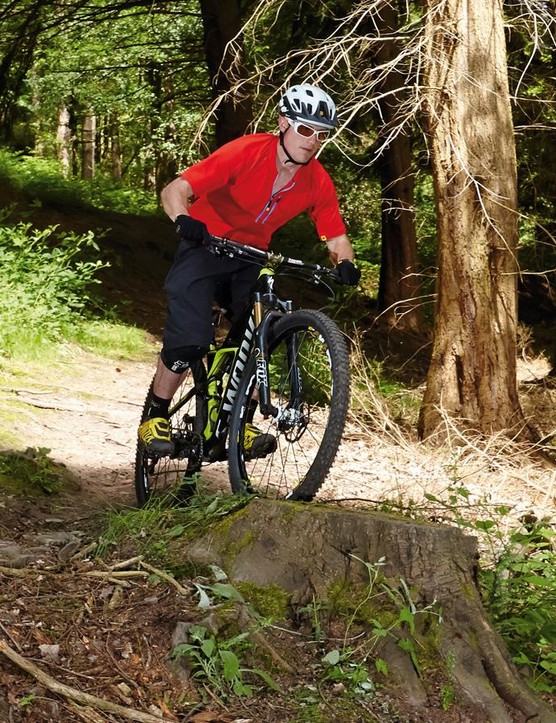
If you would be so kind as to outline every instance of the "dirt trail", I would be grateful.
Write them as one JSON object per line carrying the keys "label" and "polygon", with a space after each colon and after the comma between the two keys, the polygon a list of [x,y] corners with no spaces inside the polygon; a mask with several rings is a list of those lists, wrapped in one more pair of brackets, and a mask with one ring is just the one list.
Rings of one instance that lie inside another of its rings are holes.
{"label": "dirt trail", "polygon": [[115,501],[133,503],[133,466],[136,443],[136,431],[147,388],[153,373],[155,356],[152,363],[101,359],[77,349],[71,349],[66,361],[31,381],[14,384],[8,393],[14,403],[23,403],[26,409],[21,416],[24,425],[17,424],[17,436],[30,447],[51,449],[48,455],[56,462],[65,465],[82,486],[84,494]]}

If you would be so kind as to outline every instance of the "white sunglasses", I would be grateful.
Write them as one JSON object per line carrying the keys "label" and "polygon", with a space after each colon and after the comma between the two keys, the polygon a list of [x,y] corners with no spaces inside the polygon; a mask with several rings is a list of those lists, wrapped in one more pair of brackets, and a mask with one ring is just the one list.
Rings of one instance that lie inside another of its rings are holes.
{"label": "white sunglasses", "polygon": [[294,130],[297,134],[307,139],[310,139],[314,136],[316,136],[319,142],[323,142],[328,139],[330,132],[329,130],[316,130],[302,123],[303,122],[287,119],[289,124]]}

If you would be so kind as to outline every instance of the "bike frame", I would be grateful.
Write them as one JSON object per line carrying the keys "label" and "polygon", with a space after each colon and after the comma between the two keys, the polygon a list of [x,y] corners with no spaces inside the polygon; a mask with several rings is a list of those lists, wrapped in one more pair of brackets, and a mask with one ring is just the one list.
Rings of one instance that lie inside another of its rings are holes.
{"label": "bike frame", "polygon": [[[227,337],[220,347],[213,346],[207,355],[207,380],[202,389],[192,388],[170,411],[171,416],[196,395],[202,394],[207,408],[207,415],[202,432],[205,457],[209,462],[221,459],[233,406],[244,371],[251,356],[255,357],[255,381],[258,388],[259,409],[263,416],[277,417],[280,424],[279,410],[271,405],[269,384],[268,347],[271,327],[279,319],[293,311],[293,301],[280,299],[274,290],[275,270],[284,262],[291,267],[304,267],[323,274],[330,273],[328,269],[247,246],[232,244],[234,249],[231,253],[225,246],[216,247],[216,252],[242,257],[247,256],[263,259],[264,263],[259,273],[257,286],[251,297],[251,310],[238,343]],[[290,406],[295,409],[302,394],[302,379],[296,364],[297,354],[297,341],[295,335],[288,341],[288,367],[292,376],[291,386],[293,395]],[[226,240],[213,237],[214,242],[227,244]],[[224,387],[223,378],[227,373],[228,379]]]}
{"label": "bike frame", "polygon": [[[210,450],[225,438],[228,430],[230,417],[237,391],[249,359],[254,354],[256,370],[256,384],[258,388],[260,412],[265,416],[276,416],[278,410],[271,405],[268,378],[268,343],[270,328],[275,321],[293,310],[292,302],[279,299],[274,290],[274,269],[270,266],[264,266],[259,273],[257,290],[253,294],[252,309],[238,346],[229,345],[226,339],[221,347],[208,354],[207,394],[208,418],[203,434],[205,445]],[[222,389],[222,378],[225,373],[229,373],[226,385]]]}

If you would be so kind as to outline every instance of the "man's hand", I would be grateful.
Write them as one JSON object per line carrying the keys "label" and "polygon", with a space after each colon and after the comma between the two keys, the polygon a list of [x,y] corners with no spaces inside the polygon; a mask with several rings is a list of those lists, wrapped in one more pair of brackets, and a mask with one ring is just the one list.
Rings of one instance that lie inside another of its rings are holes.
{"label": "man's hand", "polygon": [[335,268],[335,276],[339,283],[344,285],[357,286],[362,272],[350,261],[345,259],[338,264]]}
{"label": "man's hand", "polygon": [[175,223],[176,231],[180,239],[190,243],[193,246],[201,246],[210,240],[210,236],[206,224],[185,214],[177,215]]}

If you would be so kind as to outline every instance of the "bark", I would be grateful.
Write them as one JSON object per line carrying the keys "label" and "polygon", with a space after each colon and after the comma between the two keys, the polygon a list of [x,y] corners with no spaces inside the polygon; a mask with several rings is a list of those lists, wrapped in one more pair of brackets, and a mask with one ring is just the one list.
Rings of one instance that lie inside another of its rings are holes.
{"label": "bark", "polygon": [[60,108],[58,118],[58,125],[56,138],[57,154],[61,167],[63,176],[67,179],[70,175],[71,163],[71,151],[70,153],[71,144],[70,111],[65,105]]}
{"label": "bark", "polygon": [[[476,584],[477,541],[454,528],[428,524],[420,524],[378,513],[255,499],[250,505],[211,529],[205,536],[190,544],[186,552],[189,559],[202,563],[215,563],[224,569],[234,582],[247,581],[260,586],[278,585],[289,594],[292,607],[329,602],[334,589],[369,584],[366,564],[375,565],[384,557],[383,575],[391,586],[404,586],[411,591],[412,599],[418,609],[431,605],[442,611],[442,621],[427,644],[437,648],[428,654],[434,663],[449,670],[461,698],[467,702],[467,711],[475,714],[474,720],[488,720],[502,723],[514,720],[512,714],[527,716],[528,721],[555,723],[556,716],[528,690],[511,662],[503,641],[487,620]],[[420,707],[435,690],[427,690],[426,676],[420,677],[411,661],[392,640],[387,638],[380,652],[386,658],[409,700]]]}
{"label": "bark", "polygon": [[109,119],[109,138],[111,167],[111,174],[113,179],[119,181],[122,177],[122,172],[121,153],[119,127],[119,120],[117,114],[112,114]]}
{"label": "bark", "polygon": [[94,178],[95,164],[95,146],[96,124],[96,117],[91,111],[83,117],[82,140],[82,161],[81,176],[83,180],[91,180]]}
{"label": "bark", "polygon": [[518,217],[516,211],[516,158],[509,96],[501,0],[471,3],[466,0],[430,0],[427,20],[428,60],[426,103],[435,188],[438,238],[438,270],[435,326],[432,356],[419,424],[420,433],[425,437],[437,429],[443,415],[466,420],[485,434],[506,429],[519,430],[524,423],[517,395],[516,370],[516,251],[518,236]]}
{"label": "bark", "polygon": [[[393,135],[380,159],[382,199],[382,252],[378,298],[378,307],[387,323],[405,329],[417,331],[422,317],[419,311],[419,285],[417,273],[417,240],[414,213],[414,181],[410,137],[404,132],[397,132],[396,127],[399,123],[399,113],[405,97],[405,77],[399,70],[393,70],[387,74],[380,88],[384,96],[379,102],[382,125],[379,132],[378,144]],[[399,23],[397,10],[389,2],[381,10],[375,19],[385,39],[376,52],[375,59],[379,65],[388,63],[401,52],[401,41],[393,39]]]}
{"label": "bark", "polygon": [[[228,75],[233,65],[235,74],[243,75],[243,47],[236,39],[234,47],[228,45],[237,35],[241,27],[238,2],[234,0],[223,2],[216,0],[200,0],[204,31],[205,54],[211,82],[211,90],[214,101],[231,88],[231,84]],[[249,95],[237,93],[233,97],[229,97],[222,101],[216,110],[215,127],[217,147],[244,134],[252,120],[252,109]]]}

